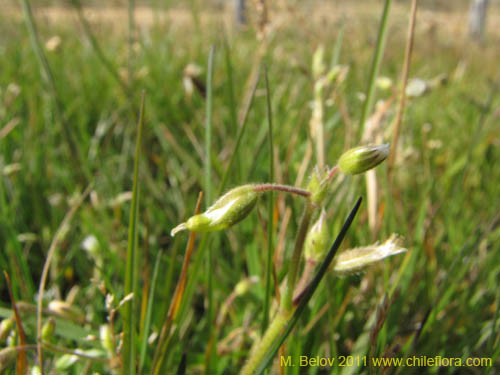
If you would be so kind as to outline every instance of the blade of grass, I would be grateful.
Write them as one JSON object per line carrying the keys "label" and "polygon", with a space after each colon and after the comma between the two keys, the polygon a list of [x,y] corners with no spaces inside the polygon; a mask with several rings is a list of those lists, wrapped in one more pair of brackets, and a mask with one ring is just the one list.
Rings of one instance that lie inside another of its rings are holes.
{"label": "blade of grass", "polygon": [[407,83],[413,48],[414,34],[416,20],[418,0],[412,0],[408,30],[407,41],[403,66],[403,71],[401,81],[400,94],[398,106],[392,138],[391,147],[388,163],[388,169],[389,181],[392,181],[393,173],[393,166],[396,154],[401,124],[406,102],[406,89]]}
{"label": "blade of grass", "polygon": [[[14,313],[17,328],[19,337],[20,346],[26,346],[26,337],[25,332],[23,328],[21,318],[19,312],[17,308],[16,301],[12,289],[9,274],[4,270],[4,275],[6,280],[9,294]],[[27,364],[27,356],[25,350],[20,350],[17,357],[16,368],[16,375],[26,375],[28,367]],[[41,372],[43,375],[43,366]]]}
{"label": "blade of grass", "polygon": [[[273,253],[273,217],[274,205],[273,192],[269,190],[268,197],[268,219],[267,230],[268,234],[267,243],[266,277],[264,307],[264,313],[261,330],[263,334],[268,326],[269,320],[270,299],[271,293],[272,261]],[[274,178],[274,173],[273,130],[272,114],[271,99],[267,67],[268,66],[264,65],[264,73],[266,89],[266,96],[268,124],[269,154],[269,183],[273,184]]]}
{"label": "blade of grass", "polygon": [[361,134],[364,134],[365,123],[372,109],[375,95],[376,80],[382,59],[384,52],[388,28],[388,21],[392,0],[386,0],[385,3],[379,28],[376,48],[372,63],[366,96],[360,121],[360,126]]}
{"label": "blade of grass", "polygon": [[163,252],[164,251],[160,250],[157,255],[153,272],[147,307],[146,314],[145,322],[142,336],[140,341],[141,343],[140,353],[139,368],[139,373],[142,373],[146,357],[146,352],[151,323],[151,319],[153,308],[153,304],[154,300],[159,267],[160,265]]}
{"label": "blade of grass", "polygon": [[481,132],[488,117],[491,113],[494,107],[493,105],[497,92],[500,87],[499,75],[496,80],[492,85],[487,99],[484,106],[482,107],[479,119],[475,130],[474,135],[470,144],[467,151],[466,162],[463,168],[460,172],[459,178],[460,182],[453,184],[453,188],[452,195],[456,194],[458,189],[463,188],[464,184],[471,162],[473,149],[475,148],[480,139]]}
{"label": "blade of grass", "polygon": [[[211,160],[212,150],[212,121],[213,99],[213,88],[212,84],[215,47],[212,45],[209,52],[208,61],[206,86],[207,90],[206,103],[205,143],[205,166],[204,170],[205,184],[206,206],[208,207],[212,202],[212,164]],[[214,318],[214,300],[213,285],[214,263],[214,254],[213,250],[210,246],[209,249],[207,264],[207,285],[208,313],[207,320],[209,327],[209,335],[211,341],[214,331],[212,322]],[[214,357],[209,352],[206,365],[206,372],[211,374],[213,367]]]}
{"label": "blade of grass", "polygon": [[212,202],[212,176],[211,171],[212,167],[211,163],[212,133],[212,120],[213,98],[213,89],[212,84],[215,47],[212,45],[209,52],[206,85],[206,106],[205,129],[205,160],[204,169],[205,187],[206,207],[210,206]]}
{"label": "blade of grass", "polygon": [[262,374],[269,365],[277,352],[294,327],[303,312],[307,306],[309,301],[328,269],[349,228],[352,223],[363,199],[360,197],[351,211],[339,233],[313,279],[305,290],[300,299],[297,307],[290,320],[288,320],[281,333],[275,338],[262,359],[256,367],[254,373],[257,374]]}
{"label": "blade of grass", "polygon": [[[188,269],[191,257],[193,253],[196,236],[196,232],[190,232],[188,241],[184,257],[182,269],[169,308],[166,318],[162,327],[156,350],[154,355],[152,368],[155,375],[160,374],[168,347],[169,340],[172,336],[170,331],[172,324],[178,316],[179,309],[183,300],[187,276]],[[200,192],[195,211],[195,215],[199,214],[203,197],[203,193]]]}
{"label": "blade of grass", "polygon": [[96,54],[98,58],[101,62],[104,67],[113,78],[118,84],[126,96],[129,96],[128,88],[124,81],[120,77],[115,66],[106,57],[98,41],[95,36],[92,32],[89,24],[83,13],[83,9],[80,0],[72,0],[72,3],[76,10],[78,18],[83,28],[85,34]]}
{"label": "blade of grass", "polygon": [[341,23],[340,29],[337,36],[334,48],[334,50],[331,62],[331,68],[332,68],[338,64],[340,60],[340,56],[344,37],[344,34],[345,24],[343,19]]}
{"label": "blade of grass", "polygon": [[41,44],[37,28],[34,19],[29,1],[30,0],[21,0],[25,22],[28,30],[32,46],[33,49],[41,67],[41,73],[49,88],[50,95],[54,105],[55,115],[62,128],[62,132],[65,138],[69,152],[70,157],[73,158],[74,166],[79,172],[84,172],[84,167],[87,163],[84,163],[77,143],[74,139],[70,131],[71,128],[64,120],[62,108],[54,77],[49,63],[46,57]]}
{"label": "blade of grass", "polygon": [[74,215],[85,199],[89,195],[92,188],[92,184],[89,184],[76,203],[68,212],[59,226],[49,247],[43,268],[38,289],[37,317],[36,326],[36,335],[38,358],[41,374],[43,375],[43,364],[42,341],[42,322],[43,300],[43,296],[45,289],[45,285],[47,282],[47,277],[49,273],[50,266],[60,240],[62,239],[62,233],[66,231],[66,229]]}
{"label": "blade of grass", "polygon": [[7,264],[8,262],[11,271],[16,278],[12,280],[14,291],[19,290],[21,293],[21,297],[28,300],[31,300],[34,294],[35,289],[27,261],[23,254],[23,250],[17,238],[16,233],[10,222],[5,218],[9,218],[9,212],[3,191],[3,184],[0,182],[0,228],[3,229],[2,234],[7,241],[6,243],[5,256],[9,260],[1,263]]}
{"label": "blade of grass", "polygon": [[[125,280],[124,295],[128,295],[136,292],[137,276],[135,275],[137,267],[138,256],[137,255],[137,228],[139,199],[138,184],[139,162],[141,147],[142,132],[144,119],[145,91],[143,91],[141,101],[136,143],[133,178],[133,188],[129,219],[129,226],[128,239]],[[136,321],[135,301],[138,297],[134,294],[133,298],[126,302],[123,309],[123,332],[122,371],[122,375],[134,375],[136,372],[135,355],[135,339],[136,329],[135,325]]]}
{"label": "blade of grass", "polygon": [[[197,252],[194,258],[191,274],[191,276],[187,281],[183,299],[182,299],[175,322],[176,330],[178,330],[187,315],[187,309],[194,295],[194,288],[201,273],[202,260],[204,259],[204,255],[208,242],[208,238],[207,234],[204,234],[201,239]],[[244,133],[246,128],[248,115],[252,106],[259,80],[260,74],[252,74],[250,78],[251,79],[251,83],[247,92],[246,99],[239,118],[239,122],[240,126],[238,136],[231,155],[230,160],[223,176],[221,184],[218,191],[218,195],[221,195],[224,189],[232,166]],[[168,347],[166,344],[166,349],[168,352]]]}
{"label": "blade of grass", "polygon": [[134,16],[135,0],[128,0],[128,33],[129,31],[128,40],[128,79],[129,87],[133,87],[134,73],[134,43],[135,23]]}
{"label": "blade of grass", "polygon": [[236,130],[238,125],[237,114],[237,106],[235,97],[234,93],[233,72],[230,49],[228,40],[226,32],[223,32],[223,40],[225,60],[227,79],[227,94],[229,106],[230,120],[230,128],[234,127]]}
{"label": "blade of grass", "polygon": [[[187,281],[185,289],[184,296],[180,302],[179,309],[175,321],[176,330],[178,330],[187,315],[186,312],[194,294],[194,288],[198,280],[199,276],[202,272],[200,271],[203,261],[206,248],[209,240],[206,233],[202,237],[193,261],[192,271],[190,273],[191,277]],[[218,191],[218,195],[221,195],[223,191],[241,141],[246,128],[248,115],[253,103],[260,76],[259,74],[252,74],[250,78],[251,79],[251,83],[249,87],[243,107],[240,113],[239,122],[240,126],[237,139],[232,151],[230,159],[223,176],[221,184]],[[169,345],[170,343],[164,345],[166,346],[164,350],[168,352]],[[171,334],[175,336],[175,331]],[[159,370],[162,366],[158,366]]]}
{"label": "blade of grass", "polygon": [[245,132],[247,124],[247,120],[249,112],[252,106],[255,95],[256,90],[258,86],[260,75],[258,73],[253,76],[254,78],[249,92],[248,99],[245,103],[243,109],[242,115],[239,122],[239,130],[237,136],[236,141],[233,148],[230,159],[222,178],[220,186],[218,192],[219,197],[224,190],[230,172],[234,161],[239,155],[239,149],[243,135]]}

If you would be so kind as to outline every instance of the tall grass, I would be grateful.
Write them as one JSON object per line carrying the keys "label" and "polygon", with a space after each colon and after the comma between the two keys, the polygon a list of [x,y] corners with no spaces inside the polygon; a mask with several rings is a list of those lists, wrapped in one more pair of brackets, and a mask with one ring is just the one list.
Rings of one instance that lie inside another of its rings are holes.
{"label": "tall grass", "polygon": [[[390,100],[396,85],[389,90],[377,85],[376,77],[387,77],[397,83],[404,57],[409,4],[389,1],[360,8],[343,4],[351,19],[326,18],[323,24],[300,18],[306,5],[270,11],[270,29],[263,53],[252,27],[220,37],[220,17],[208,16],[197,1],[191,4],[200,23],[194,28],[189,13],[161,14],[154,29],[136,27],[133,64],[134,94],[144,88],[148,91],[147,125],[141,131],[135,126],[139,105],[125,93],[120,74],[128,71],[129,42],[127,15],[123,27],[88,18],[52,23],[35,6],[25,18],[0,16],[0,187],[0,264],[12,277],[12,289],[26,334],[28,367],[39,364],[36,354],[37,308],[42,308],[43,318],[56,317],[55,334],[42,344],[44,371],[72,374],[153,371],[155,351],[181,275],[186,272],[185,284],[158,373],[204,371],[237,373],[249,356],[250,346],[274,317],[279,289],[273,287],[285,280],[304,201],[276,193],[266,197],[246,220],[219,235],[205,235],[192,242],[189,262],[184,265],[188,236],[170,237],[170,229],[194,213],[198,193],[203,190],[207,206],[227,190],[243,183],[277,182],[291,185],[310,173],[312,154],[307,151],[310,102],[313,96],[309,65],[317,44],[324,44],[327,61],[350,68],[344,81],[334,83],[324,93],[325,164],[334,164],[343,150],[349,123],[354,134],[360,134],[379,100]],[[500,176],[496,112],[500,101],[495,84],[499,54],[495,32],[488,34],[491,42],[482,49],[447,35],[443,27],[432,37],[432,13],[420,12],[408,81],[417,76],[429,84],[424,96],[408,98],[394,161],[392,190],[386,178],[387,167],[382,166],[378,178],[377,240],[396,232],[403,234],[408,253],[358,275],[336,278],[329,269],[294,322],[278,355],[336,357],[340,355],[476,357],[492,357],[494,367],[477,370],[496,374],[500,353],[499,326],[498,183]],[[356,198],[365,191],[362,178],[339,179],[333,186],[326,216],[332,233],[337,234]],[[339,251],[373,242],[363,204]],[[95,184],[68,226],[56,236],[61,222],[90,181]],[[57,247],[43,293],[36,294],[49,247],[55,238]],[[189,63],[202,67],[191,94],[183,87],[184,69]],[[0,317],[10,319],[13,311],[6,284],[0,282]],[[84,322],[51,309],[52,301],[63,301],[85,316]],[[106,350],[98,332],[101,325],[113,325],[113,351]],[[394,120],[397,106],[391,105],[380,122],[385,129]],[[333,367],[331,374],[364,373],[359,367]],[[20,344],[12,327],[0,349]],[[142,290],[149,293],[141,327],[139,308]],[[44,43],[56,34],[62,43],[52,51]],[[96,239],[97,247],[90,252],[82,244],[88,236]],[[450,375],[465,369],[443,368],[431,370]],[[446,84],[432,85],[441,73],[448,75]],[[287,23],[273,23],[275,13],[287,18]],[[416,369],[391,369],[395,373],[417,373]],[[267,80],[261,72],[261,59],[267,62]],[[299,366],[286,368],[287,374],[300,374]],[[47,81],[44,57],[54,79]],[[261,369],[277,357],[272,350]],[[134,291],[134,297],[120,305],[121,299]],[[154,264],[149,272],[136,264]],[[210,45],[215,45],[219,53],[210,56]],[[5,371],[14,371],[15,363],[9,362]],[[319,367],[302,370],[321,374]],[[260,281],[245,284],[254,275]]]}

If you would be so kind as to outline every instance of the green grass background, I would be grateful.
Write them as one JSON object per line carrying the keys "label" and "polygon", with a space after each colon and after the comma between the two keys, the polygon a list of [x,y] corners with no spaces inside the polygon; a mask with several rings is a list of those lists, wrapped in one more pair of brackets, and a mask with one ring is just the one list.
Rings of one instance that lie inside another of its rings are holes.
{"label": "green grass background", "polygon": [[[146,108],[139,176],[140,196],[138,223],[139,286],[149,286],[157,253],[163,249],[152,307],[152,330],[157,333],[163,321],[180,271],[187,235],[169,236],[170,229],[192,214],[199,191],[205,189],[204,170],[205,99],[196,91],[188,98],[183,87],[183,71],[190,62],[202,66],[201,82],[205,82],[209,45],[215,45],[212,132],[212,195],[217,192],[237,136],[236,118],[243,104],[259,43],[252,25],[240,31],[228,26],[221,10],[195,2],[169,9],[145,26],[138,20],[131,67],[135,78],[126,77],[129,56],[126,17],[105,21],[90,17],[91,29],[114,74],[102,62],[70,5],[56,22],[41,8],[33,8],[42,44],[55,34],[62,39],[59,49],[45,52],[53,73],[60,116],[35,54],[18,4],[1,4],[7,10],[0,18],[0,129],[13,122],[18,124],[0,140],[0,267],[10,272],[16,299],[34,304],[46,252],[54,234],[75,197],[92,181],[95,187],[68,228],[53,260],[45,300],[65,299],[71,289],[79,288],[73,304],[83,311],[89,323],[83,329],[62,321],[57,325],[56,342],[62,347],[86,349],[100,347],[99,342],[82,340],[88,334],[96,334],[107,318],[103,287],[119,301],[123,293],[130,201],[116,199],[132,189],[134,151],[141,89],[146,90]],[[369,322],[386,292],[399,288],[376,344],[375,355],[397,349],[400,356],[493,357],[491,373],[498,373],[500,349],[498,311],[500,303],[499,203],[500,191],[500,94],[491,87],[499,80],[500,36],[492,27],[480,47],[457,34],[464,9],[448,10],[450,19],[435,18],[426,6],[419,13],[410,76],[429,80],[444,73],[447,83],[408,103],[402,127],[399,153],[394,172],[394,193],[388,190],[385,164],[376,171],[380,187],[381,227],[375,238],[370,234],[364,204],[342,247],[361,246],[400,232],[410,253],[383,262],[362,274],[339,279],[327,274],[286,346],[289,354],[320,356],[364,354],[368,351]],[[313,11],[310,3],[297,7],[273,33],[263,58],[268,70],[274,129],[275,181],[293,185],[306,149],[313,88],[310,73],[312,55],[319,44],[323,44],[329,62],[342,24],[345,28],[339,63],[349,66],[349,76],[336,93],[346,104],[350,123],[341,115],[337,99],[325,107],[326,161],[333,166],[344,149],[346,128],[354,134],[352,147],[357,143],[362,105],[359,94],[366,90],[382,3],[369,1],[369,8],[344,5],[333,9],[346,12],[347,18]],[[220,342],[242,326],[241,341],[218,355],[213,372],[235,374],[246,358],[253,333],[260,330],[264,300],[268,219],[265,197],[247,220],[208,241],[213,253],[212,281],[215,315],[240,280],[255,275],[261,279],[251,291],[235,300],[217,338]],[[249,182],[266,182],[269,178],[268,126],[264,82],[261,78],[226,188]],[[168,367],[174,374],[186,352],[186,374],[202,372],[209,331],[206,272],[201,272],[184,315],[180,337],[168,357]],[[398,2],[389,19],[389,35],[380,74],[398,82],[402,66],[409,5]],[[328,207],[329,224],[336,232],[358,195],[365,195],[364,178],[356,177],[343,181]],[[284,198],[284,203],[293,210],[286,236],[286,253],[290,254],[302,207],[300,199]],[[71,375],[87,372],[113,373],[108,363],[81,361],[64,371]],[[11,306],[3,277],[0,283],[1,316],[9,316]],[[487,369],[425,368],[425,373],[481,373]],[[92,255],[82,249],[82,241],[91,234],[97,238],[100,249]],[[26,313],[24,322],[30,343],[35,343],[34,314]],[[331,306],[306,335],[302,330],[327,303]],[[319,368],[301,369],[295,366],[286,373],[322,373]],[[285,206],[275,205],[278,231]],[[145,367],[147,374],[155,344],[148,346]],[[499,7],[492,5],[491,23],[498,25]],[[128,89],[124,91],[113,74],[126,80]],[[59,355],[46,354],[49,369]],[[355,369],[335,367],[332,373],[346,373]],[[418,373],[413,369],[390,369],[396,373]],[[387,99],[390,93],[378,90],[377,99]],[[424,321],[425,326],[417,340],[414,335]],[[35,363],[35,352],[29,352],[29,363]],[[121,322],[118,316],[115,331],[120,332]],[[276,21],[282,13],[275,12],[270,17]],[[391,109],[386,127],[395,114]]]}

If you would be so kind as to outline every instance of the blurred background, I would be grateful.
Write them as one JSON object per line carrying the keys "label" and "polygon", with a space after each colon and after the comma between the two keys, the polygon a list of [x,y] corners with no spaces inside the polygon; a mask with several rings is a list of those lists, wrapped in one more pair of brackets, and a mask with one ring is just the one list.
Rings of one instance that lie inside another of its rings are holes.
{"label": "blurred background", "polygon": [[[269,163],[274,164],[274,182],[304,187],[319,158],[313,142],[315,125],[324,129],[324,163],[333,166],[344,150],[362,143],[392,141],[408,33],[410,1],[392,0],[382,61],[374,80],[374,101],[363,122],[363,115],[384,1],[193,0],[189,1],[0,0],[0,268],[9,272],[15,297],[20,302],[29,344],[36,342],[35,308],[42,269],[56,232],[60,231],[44,297],[45,314],[58,316],[53,344],[73,350],[95,350],[107,360],[60,360],[62,353],[47,353],[46,368],[56,374],[117,373],[121,322],[118,312],[112,346],[99,342],[99,327],[109,325],[110,314],[123,297],[134,154],[141,92],[146,90],[145,119],[140,166],[139,247],[140,339],[150,338],[141,367],[146,374],[182,265],[187,236],[170,237],[170,230],[193,213],[198,193],[207,189],[204,172],[208,53],[214,45],[213,108],[211,150],[213,200],[218,192],[246,183],[269,181]],[[370,179],[359,177],[339,179],[332,190],[326,214],[333,234],[337,232],[358,195],[367,198],[341,249],[385,241],[393,232],[401,235],[408,253],[387,260],[361,274],[340,278],[329,274],[319,288],[287,349],[297,354],[327,356],[374,353],[398,356],[488,357],[494,360],[490,368],[426,368],[431,374],[499,374],[500,238],[499,220],[500,174],[500,0],[419,0],[403,121],[393,168],[382,165]],[[217,327],[215,373],[237,374],[260,327],[265,290],[267,230],[273,230],[274,253],[273,266],[280,281],[284,276],[304,202],[276,193],[272,223],[268,223],[266,196],[246,221],[212,238],[215,313],[224,323]],[[167,361],[173,372],[185,364],[188,374],[203,372],[211,322],[207,317],[206,252],[198,251],[193,262],[200,262],[188,294],[176,343]],[[368,335],[385,293],[392,298],[385,323],[374,344]],[[264,64],[268,71],[274,131],[273,156],[269,153]],[[4,277],[0,280],[0,316],[8,321],[13,311]],[[62,220],[89,183],[92,189],[70,223],[61,227]],[[14,328],[0,342],[3,349],[18,342]],[[252,287],[232,295],[241,280],[252,280]],[[334,369],[332,373],[359,373],[355,366]],[[149,331],[144,329],[146,311],[151,311]],[[27,352],[30,365],[36,364],[35,351]],[[63,315],[59,302],[76,315]],[[390,368],[389,373],[419,373]],[[223,175],[235,156],[226,181]],[[150,294],[155,304],[146,308]],[[235,143],[244,125],[240,144]],[[161,271],[154,277],[155,263]]]}

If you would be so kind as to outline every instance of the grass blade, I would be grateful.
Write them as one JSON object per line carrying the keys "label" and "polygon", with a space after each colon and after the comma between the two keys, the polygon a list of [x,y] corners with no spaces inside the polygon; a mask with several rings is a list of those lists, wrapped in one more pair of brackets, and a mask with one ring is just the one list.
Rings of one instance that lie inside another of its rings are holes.
{"label": "grass blade", "polygon": [[[215,47],[212,45],[209,52],[207,74],[207,80],[206,85],[207,89],[206,104],[205,142],[205,167],[204,171],[205,177],[205,186],[206,204],[207,208],[211,204],[213,199],[212,194],[212,176],[211,172],[212,166],[211,160],[212,138],[212,124],[213,94],[213,87],[212,83],[213,77],[213,70]],[[213,284],[214,262],[214,256],[212,248],[209,247],[207,267],[208,311],[209,337],[212,338],[214,332],[212,323],[214,316],[214,301]],[[211,373],[213,357],[209,352],[206,368],[207,373]]]}
{"label": "grass blade", "polygon": [[242,115],[239,122],[239,129],[234,147],[233,148],[230,159],[222,178],[220,186],[218,191],[218,195],[222,194],[226,185],[228,176],[233,164],[234,160],[239,153],[239,148],[244,133],[246,129],[248,114],[252,106],[259,80],[260,74],[256,74],[251,86],[249,94],[248,99],[245,104],[243,110]]}
{"label": "grass blade", "polygon": [[86,189],[76,203],[65,216],[53,238],[49,248],[43,268],[39,286],[37,310],[37,350],[39,363],[42,375],[43,375],[43,358],[41,341],[42,337],[42,321],[43,299],[44,292],[48,274],[52,259],[62,237],[62,233],[65,231],[67,226],[76,212],[90,192],[92,187],[92,183]]}
{"label": "grass blade", "polygon": [[[139,201],[138,182],[139,162],[144,114],[144,109],[145,93],[143,90],[142,94],[137,135],[133,177],[133,191],[130,212],[128,240],[125,281],[124,295],[126,296],[136,292],[137,277],[136,272],[137,268],[136,266],[138,258],[136,253],[137,249],[137,221]],[[123,315],[123,328],[122,375],[134,375],[136,372],[135,359],[135,330],[136,316],[134,307],[137,297],[135,293],[133,298],[124,304]]]}
{"label": "grass blade", "polygon": [[[183,301],[183,299],[186,283],[188,279],[188,269],[191,257],[193,253],[196,236],[196,232],[190,232],[188,242],[187,244],[180,276],[179,277],[169,308],[167,315],[162,327],[156,350],[153,358],[152,373],[155,375],[160,374],[170,340],[172,336],[171,330],[172,324],[176,319]],[[199,214],[201,208],[201,204],[203,196],[202,192],[199,193],[195,211],[195,215]]]}
{"label": "grass blade", "polygon": [[76,10],[78,18],[88,39],[98,58],[104,67],[113,78],[118,84],[124,93],[128,97],[129,95],[128,88],[124,81],[120,77],[116,68],[111,62],[105,55],[97,39],[91,30],[91,27],[84,14],[83,13],[83,9],[80,0],[72,0],[72,3]]}
{"label": "grass blade", "polygon": [[206,208],[212,203],[212,176],[211,171],[212,167],[211,162],[212,132],[212,119],[213,97],[212,78],[213,80],[213,66],[215,47],[212,45],[210,49],[208,60],[207,78],[206,87],[207,92],[206,97],[205,142],[205,163],[204,168],[205,186]]}
{"label": "grass blade", "polygon": [[[273,192],[269,190],[268,197],[268,226],[267,230],[268,234],[266,274],[266,284],[264,304],[264,314],[262,324],[262,332],[265,332],[269,322],[269,314],[271,290],[272,264],[273,250],[273,213],[274,205]],[[273,162],[274,158],[273,147],[273,132],[272,111],[268,75],[267,66],[264,66],[264,71],[266,90],[268,126],[269,152],[269,183],[273,183],[274,179],[274,166]]]}
{"label": "grass blade", "polygon": [[345,24],[344,19],[341,24],[340,29],[337,36],[334,48],[334,50],[331,62],[331,68],[332,68],[339,64],[341,51],[342,50],[342,46],[344,38],[344,34]]}
{"label": "grass blade", "polygon": [[[4,274],[7,284],[8,290],[12,305],[14,313],[16,325],[18,330],[20,346],[26,346],[26,337],[25,332],[23,328],[21,318],[17,307],[15,298],[13,294],[9,274],[4,270]],[[16,375],[23,375],[27,373],[28,366],[27,365],[27,356],[25,350],[20,350],[18,354],[16,365]],[[43,369],[42,372],[43,375]]]}
{"label": "grass blade", "polygon": [[329,266],[342,242],[361,204],[362,198],[360,197],[351,211],[333,244],[325,258],[322,262],[316,274],[313,279],[300,297],[300,300],[296,309],[292,317],[286,325],[282,333],[275,339],[264,357],[256,369],[255,374],[262,374],[267,367],[271,362],[277,352],[297,322],[303,312],[316,289],[327,271]]}
{"label": "grass blade", "polygon": [[361,134],[363,134],[366,120],[373,107],[376,83],[376,80],[384,52],[387,36],[388,26],[387,28],[390,8],[393,0],[386,0],[385,3],[378,33],[376,48],[372,63],[367,91],[360,122]]}
{"label": "grass blade", "polygon": [[62,107],[52,71],[49,63],[41,45],[39,34],[34,19],[29,0],[21,0],[25,20],[31,40],[32,47],[39,61],[42,75],[48,86],[51,98],[53,102],[56,117],[62,128],[62,133],[66,139],[70,157],[73,158],[74,166],[78,171],[82,172],[83,168],[82,167],[86,165],[83,161],[78,144],[74,139],[70,130],[71,127],[66,124],[64,120]]}
{"label": "grass blade", "polygon": [[135,4],[135,0],[128,0],[128,34],[129,32],[128,39],[128,80],[130,86],[133,87],[134,75],[134,43],[135,39],[134,35],[135,31],[135,21],[134,16]]}
{"label": "grass blade", "polygon": [[142,373],[146,357],[146,352],[148,340],[149,333],[151,324],[151,318],[153,309],[153,305],[155,294],[156,285],[158,274],[159,267],[163,253],[161,249],[157,255],[153,272],[150,289],[145,321],[144,326],[143,334],[141,339],[141,343],[139,363],[139,373]]}
{"label": "grass blade", "polygon": [[389,180],[392,181],[392,170],[395,158],[402,119],[404,112],[406,101],[406,89],[409,71],[413,48],[414,32],[415,28],[418,0],[412,0],[410,15],[410,20],[408,30],[407,43],[405,53],[405,57],[403,65],[403,72],[401,80],[400,96],[398,106],[391,145],[391,150],[388,162],[388,168]]}

